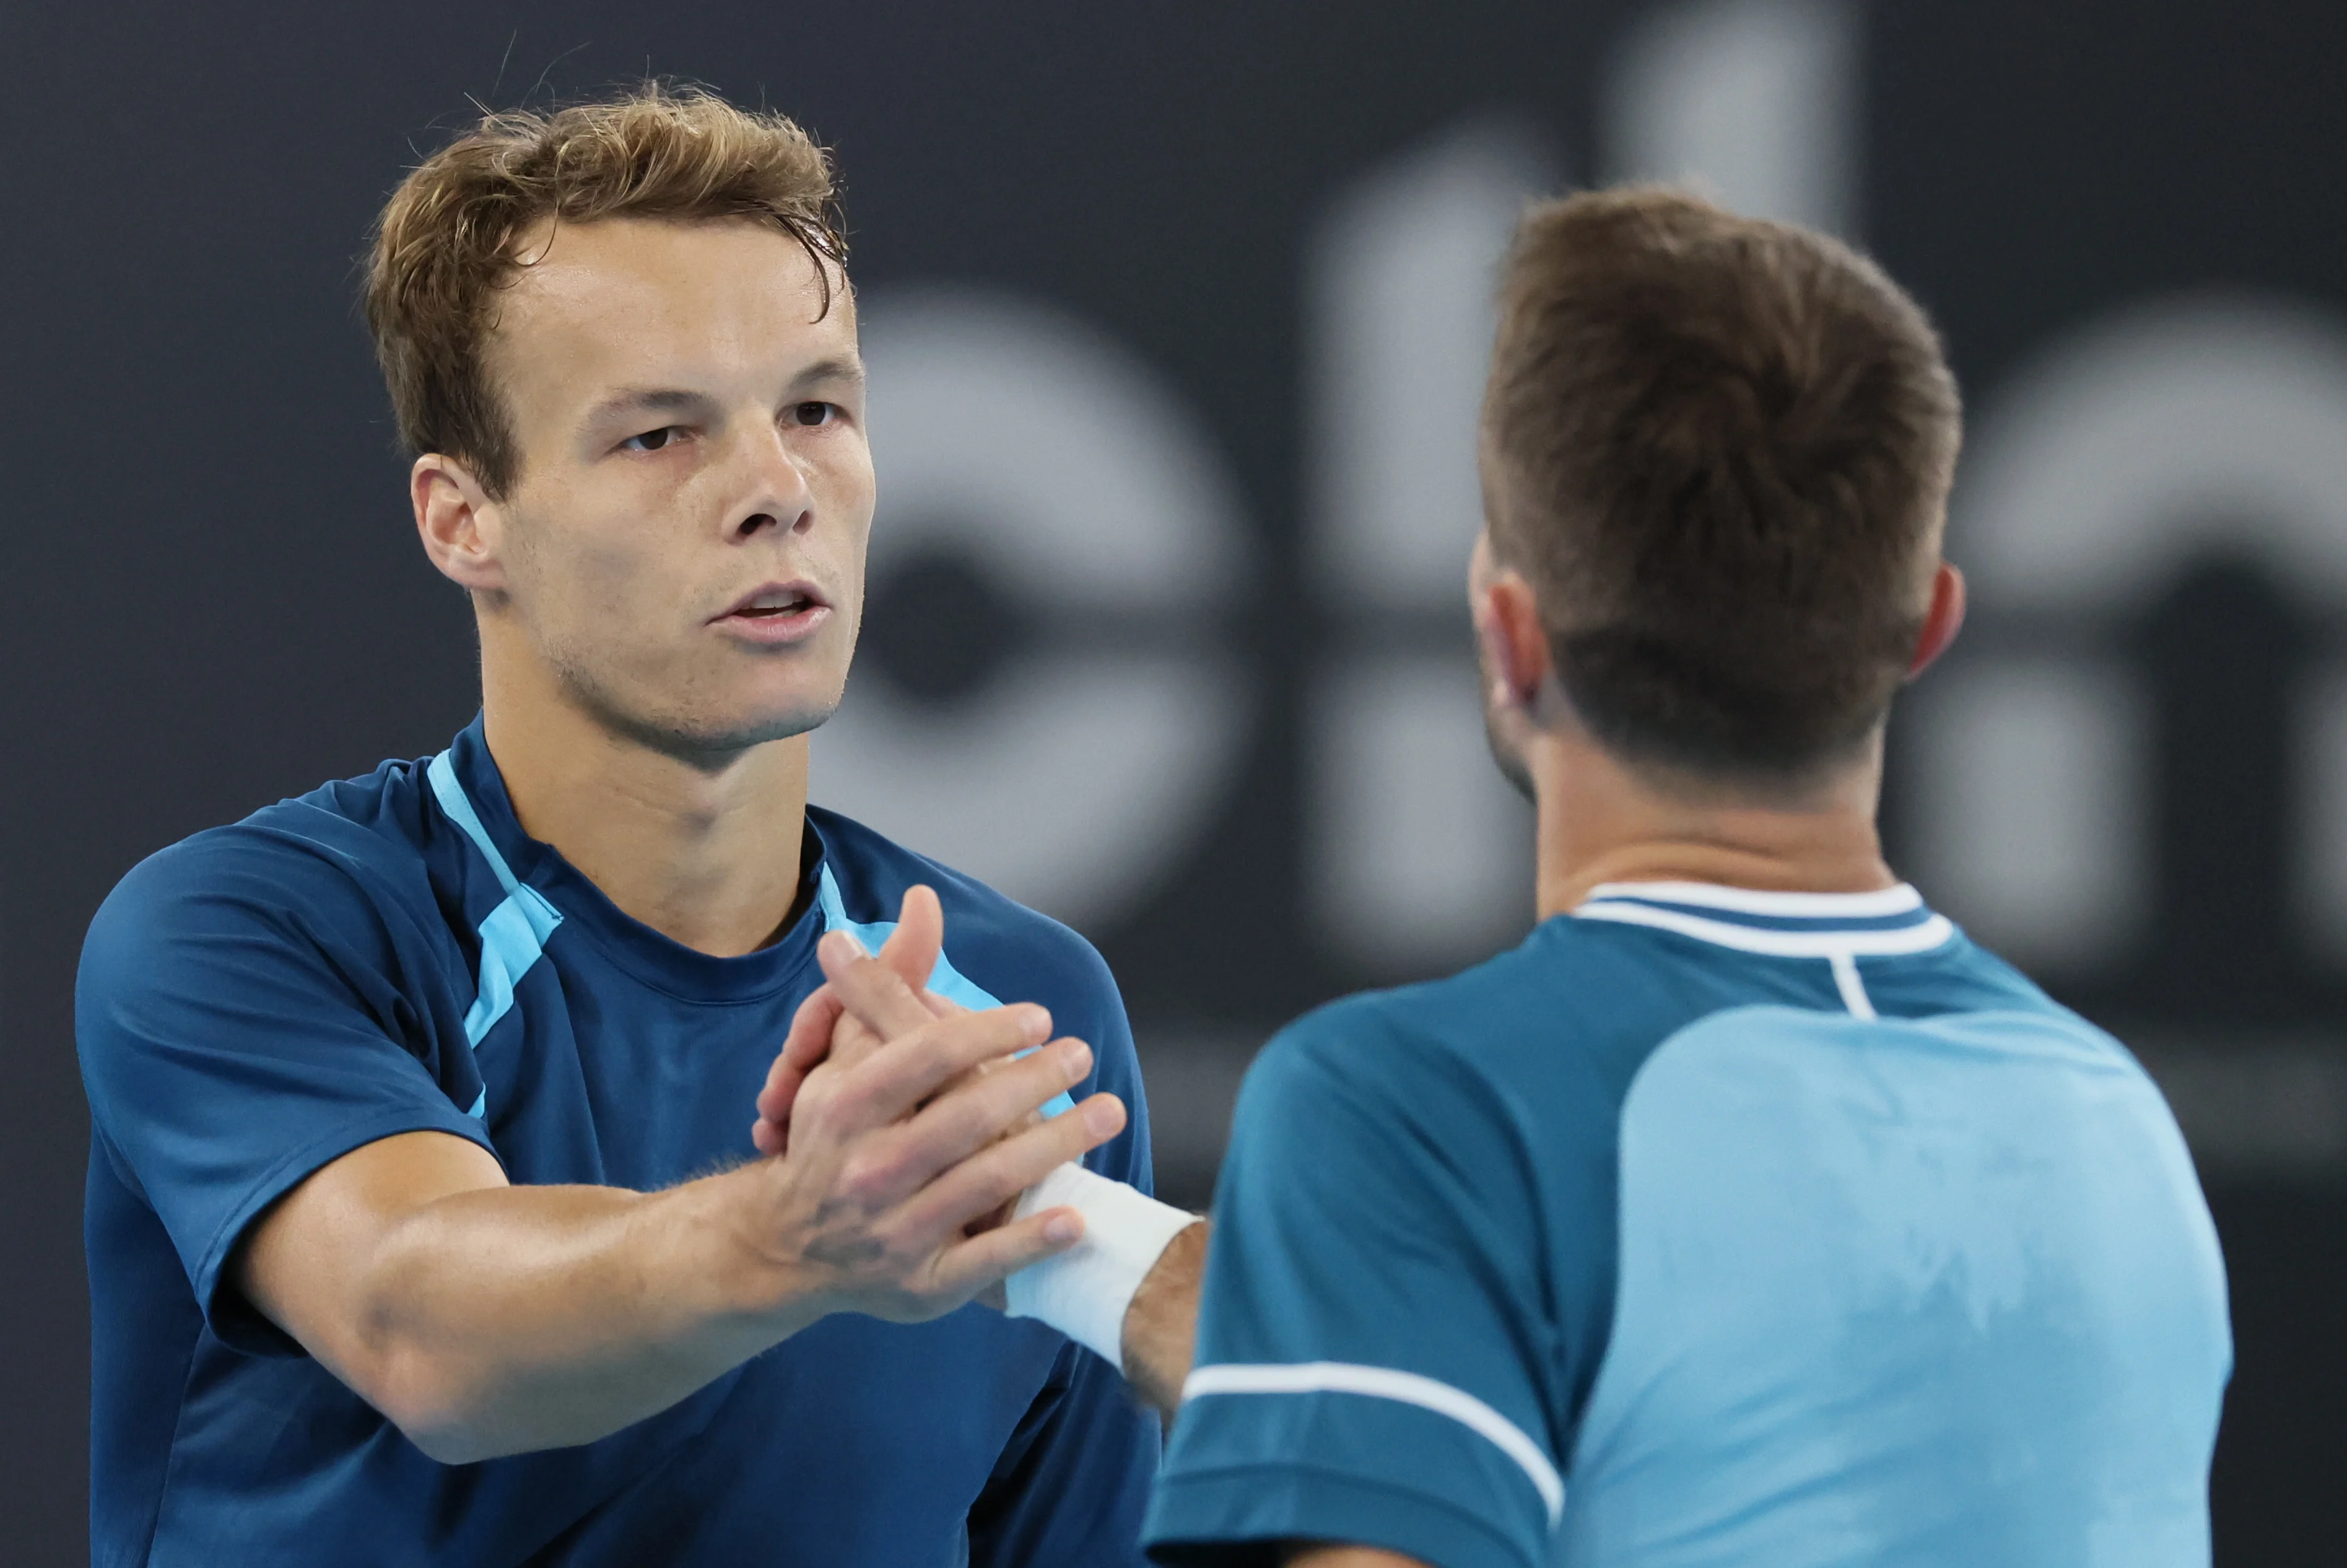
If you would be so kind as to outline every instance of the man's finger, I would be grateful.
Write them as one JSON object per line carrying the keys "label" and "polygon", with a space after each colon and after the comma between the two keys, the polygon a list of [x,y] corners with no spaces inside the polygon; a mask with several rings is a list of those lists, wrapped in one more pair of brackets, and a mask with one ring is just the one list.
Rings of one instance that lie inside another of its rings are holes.
{"label": "man's finger", "polygon": [[[845,1127],[876,1127],[902,1120],[940,1090],[980,1062],[1020,1052],[1049,1039],[1050,1014],[1033,1004],[1020,1004],[946,1018],[931,1018],[923,1008],[921,1027],[898,1035],[853,1064],[834,1064],[842,1075],[834,1099]],[[889,985],[901,988],[903,982],[868,960],[865,964],[882,974]],[[907,990],[903,999],[917,1008]]]}
{"label": "man's finger", "polygon": [[1000,1226],[948,1245],[936,1265],[936,1278],[944,1294],[958,1296],[976,1296],[1011,1274],[1066,1250],[1082,1237],[1082,1217],[1072,1208],[1062,1207],[1043,1211],[1024,1220]]}
{"label": "man's finger", "polygon": [[780,1156],[787,1152],[787,1122],[766,1120],[763,1115],[753,1122],[751,1133],[753,1145],[761,1155],[771,1157]]}
{"label": "man's finger", "polygon": [[787,1061],[801,1077],[825,1058],[830,1051],[835,1027],[846,1009],[836,992],[827,986],[817,987],[797,1009],[776,1065]]}
{"label": "man's finger", "polygon": [[936,1097],[891,1136],[903,1145],[898,1156],[912,1180],[908,1192],[1013,1131],[1059,1094],[1081,1082],[1091,1071],[1092,1053],[1083,1041],[1063,1039],[1015,1062],[995,1061],[964,1077]]}
{"label": "man's finger", "polygon": [[836,996],[826,986],[812,993],[797,1009],[784,1044],[773,1063],[756,1102],[761,1118],[786,1123],[792,1103],[807,1073],[830,1054],[835,1028],[845,1012]]}
{"label": "man's finger", "polygon": [[[755,1102],[759,1120],[753,1139],[763,1153],[778,1153],[785,1147],[790,1110],[807,1073],[835,1052],[844,1040],[840,1027],[846,1010],[836,989],[827,983],[808,995],[794,1014],[791,1028]],[[934,969],[942,933],[942,911],[932,890],[917,886],[905,895],[904,917],[881,953],[881,961],[912,986],[918,988]],[[917,997],[929,1017],[943,1017],[969,1010],[921,989]],[[862,948],[853,937],[842,934],[843,951],[852,955]],[[877,1045],[877,1037],[861,1037],[860,1044]]]}
{"label": "man's finger", "polygon": [[[1026,1062],[962,1082],[914,1117],[860,1130],[855,1180],[861,1201],[883,1208],[917,1201],[923,1188],[958,1162],[1039,1121],[1038,1109],[1083,1079],[1090,1070],[1090,1050],[1081,1041],[1066,1040],[1032,1055]],[[974,1211],[954,1216],[954,1227],[978,1216]]]}
{"label": "man's finger", "polygon": [[753,1126],[753,1143],[762,1154],[775,1156],[786,1152],[791,1111],[808,1073],[830,1055],[837,1025],[844,1016],[844,1009],[827,987],[819,987],[797,1009],[789,1032],[754,1102],[757,1118]]}
{"label": "man's finger", "polygon": [[829,1067],[836,1075],[868,1057],[882,1044],[861,1024],[843,1012],[838,1015],[832,1039],[832,1048],[825,1059],[801,1071],[785,1057],[778,1057],[755,1102],[761,1122],[776,1123],[786,1129],[801,1096],[817,1071]]}
{"label": "man's finger", "polygon": [[924,1026],[935,1016],[920,999],[919,991],[889,966],[869,957],[843,932],[825,936],[818,945],[818,958],[830,989],[846,1009],[884,1039],[891,1040]]}
{"label": "man's finger", "polygon": [[999,1209],[1061,1164],[1073,1161],[1122,1132],[1126,1122],[1125,1107],[1115,1095],[1105,1092],[1091,1096],[1072,1110],[986,1147],[932,1180],[905,1204],[904,1219],[918,1235],[957,1231]]}

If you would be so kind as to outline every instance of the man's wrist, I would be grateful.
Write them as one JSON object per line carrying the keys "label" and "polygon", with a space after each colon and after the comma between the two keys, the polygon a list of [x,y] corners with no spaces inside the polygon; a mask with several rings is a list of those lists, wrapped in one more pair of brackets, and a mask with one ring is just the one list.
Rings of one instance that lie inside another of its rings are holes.
{"label": "man's wrist", "polygon": [[1072,1163],[1058,1168],[1021,1197],[1016,1212],[1018,1219],[1057,1206],[1073,1207],[1085,1219],[1085,1235],[1071,1249],[1012,1275],[1005,1281],[1009,1315],[1036,1317],[1122,1368],[1123,1329],[1127,1307],[1174,1236],[1195,1223],[1196,1216],[1146,1196],[1126,1184],[1107,1179]]}
{"label": "man's wrist", "polygon": [[1179,1403],[1193,1362],[1199,1301],[1210,1232],[1209,1222],[1201,1217],[1173,1237],[1126,1308],[1122,1338],[1124,1374],[1137,1397],[1170,1420]]}
{"label": "man's wrist", "polygon": [[[846,1304],[825,1301],[818,1271],[777,1224],[778,1212],[788,1212],[778,1201],[779,1161],[764,1160],[677,1188],[661,1196],[682,1200],[680,1212],[657,1216],[695,1255],[679,1261],[681,1270],[699,1269],[711,1292],[710,1311],[740,1321],[771,1327],[776,1341]],[[671,1278],[694,1277],[691,1272],[668,1275]]]}

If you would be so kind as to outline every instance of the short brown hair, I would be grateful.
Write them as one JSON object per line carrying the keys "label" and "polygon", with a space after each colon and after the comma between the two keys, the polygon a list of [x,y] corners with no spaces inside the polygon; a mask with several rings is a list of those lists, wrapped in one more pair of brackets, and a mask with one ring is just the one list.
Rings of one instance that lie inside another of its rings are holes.
{"label": "short brown hair", "polygon": [[1580,195],[1534,207],[1522,220],[1503,272],[1499,333],[1484,411],[1494,553],[1531,581],[1570,705],[1600,743],[1627,760],[1713,779],[1795,780],[1852,753],[1882,719],[1919,638],[1960,431],[1960,401],[1936,333],[1920,308],[1869,261],[1830,237],[1734,216],[1684,193],[1649,186]]}
{"label": "short brown hair", "polygon": [[403,440],[413,450],[461,456],[493,496],[504,494],[518,476],[518,457],[508,420],[484,368],[484,346],[495,325],[494,300],[522,266],[514,249],[524,235],[546,219],[576,222],[626,217],[686,221],[743,220],[769,224],[804,247],[822,277],[825,307],[845,251],[829,158],[795,123],[777,114],[744,111],[705,90],[647,83],[610,99],[580,103],[551,112],[494,112],[412,171],[394,192],[374,231],[364,303]]}

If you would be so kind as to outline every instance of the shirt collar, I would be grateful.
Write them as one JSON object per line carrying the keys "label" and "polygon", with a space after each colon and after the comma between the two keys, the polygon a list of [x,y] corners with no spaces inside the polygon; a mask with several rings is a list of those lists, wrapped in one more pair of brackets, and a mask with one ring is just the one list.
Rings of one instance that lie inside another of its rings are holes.
{"label": "shirt collar", "polygon": [[1600,884],[1572,914],[1573,917],[1646,926],[1740,950],[1792,957],[1890,955],[1928,951],[1947,944],[1957,934],[1951,921],[1931,910],[1911,885],[1860,893],[1762,891],[1689,881]]}

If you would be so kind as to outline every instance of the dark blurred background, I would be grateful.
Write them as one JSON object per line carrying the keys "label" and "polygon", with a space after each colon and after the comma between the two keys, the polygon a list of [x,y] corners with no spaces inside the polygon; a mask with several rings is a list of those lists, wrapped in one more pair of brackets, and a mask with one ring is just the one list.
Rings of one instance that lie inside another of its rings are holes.
{"label": "dark blurred background", "polygon": [[838,150],[862,287],[881,488],[868,639],[842,717],[816,739],[816,795],[1071,920],[1102,947],[1124,985],[1148,1069],[1165,1190],[1204,1204],[1238,1071],[1285,1017],[1346,989],[1439,971],[1505,943],[1529,919],[1526,820],[1481,756],[1459,580],[1477,516],[1469,452],[1491,261],[1525,195],[1632,175],[1700,179],[1732,206],[1829,226],[1870,248],[1943,324],[1973,415],[1949,548],[1974,578],[1976,624],[1896,722],[1888,823],[1896,858],[1952,913],[2137,1046],[2168,1090],[2200,1162],[2232,1269],[2239,1360],[2214,1481],[2220,1563],[2336,1563],[2347,1525],[2347,10],[2311,0],[1699,0],[1693,4],[797,5],[783,0],[677,7],[475,0],[466,5],[14,7],[0,119],[0,671],[8,793],[0,797],[0,1558],[46,1565],[84,1556],[87,1337],[79,1223],[87,1127],[71,1041],[70,982],[86,920],[118,875],[157,846],[323,779],[437,749],[476,706],[468,611],[415,546],[386,411],[352,302],[363,231],[400,172],[483,103],[540,103],[652,70],[788,110]]}

